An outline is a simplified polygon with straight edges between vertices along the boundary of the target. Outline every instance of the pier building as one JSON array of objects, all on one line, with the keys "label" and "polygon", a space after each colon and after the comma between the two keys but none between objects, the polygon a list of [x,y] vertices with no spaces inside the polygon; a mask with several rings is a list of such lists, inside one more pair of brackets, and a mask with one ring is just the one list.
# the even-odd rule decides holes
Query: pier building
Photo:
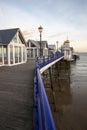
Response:
[{"label": "pier building", "polygon": [[9,66],[19,64],[25,63],[27,61],[26,48],[26,42],[19,28],[16,28],[12,29],[0,30],[0,66]]},{"label": "pier building", "polygon": [[64,54],[64,59],[70,61],[74,60],[73,59],[73,47],[70,47],[70,42],[67,38],[67,41],[66,39],[61,47],[61,50]]},{"label": "pier building", "polygon": [[[30,40],[28,40],[27,45],[27,56],[28,60],[30,58],[37,58],[35,57],[40,56],[40,41]],[[42,44],[41,45],[42,56],[43,54],[44,56],[48,55],[48,45],[47,41],[41,41]]]}]

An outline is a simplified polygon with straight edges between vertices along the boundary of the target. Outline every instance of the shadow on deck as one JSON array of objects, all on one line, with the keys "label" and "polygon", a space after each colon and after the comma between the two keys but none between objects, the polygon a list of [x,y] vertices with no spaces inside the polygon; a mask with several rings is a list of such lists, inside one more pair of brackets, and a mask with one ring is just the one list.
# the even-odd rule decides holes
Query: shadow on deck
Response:
[{"label": "shadow on deck", "polygon": [[9,67],[0,67],[0,130],[32,130],[33,128],[33,95],[34,91],[33,88],[34,70],[35,66],[35,62],[34,60],[30,60],[25,64]]}]

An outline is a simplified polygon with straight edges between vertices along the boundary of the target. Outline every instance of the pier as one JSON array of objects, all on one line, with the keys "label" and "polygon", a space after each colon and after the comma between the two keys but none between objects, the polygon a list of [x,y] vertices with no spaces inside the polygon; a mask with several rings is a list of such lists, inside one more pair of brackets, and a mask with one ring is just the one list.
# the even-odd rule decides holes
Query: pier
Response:
[{"label": "pier", "polygon": [[27,63],[20,65],[9,67],[0,67],[0,130],[31,130],[35,129],[33,127],[33,99],[34,95],[33,88],[34,72],[35,64],[35,60],[29,60]]},{"label": "pier", "polygon": [[36,66],[35,64],[35,60],[30,60],[26,63],[21,65],[13,66],[8,67],[6,66],[0,68],[0,129],[3,130],[50,130],[56,130],[56,128],[53,116],[51,110],[47,95],[46,94],[45,87],[43,81],[42,73],[46,70],[49,69],[49,72],[51,72],[50,67],[54,64],[55,64],[64,57],[63,53],[58,52],[58,53],[51,57],[46,58],[44,59],[40,59],[36,60]]}]

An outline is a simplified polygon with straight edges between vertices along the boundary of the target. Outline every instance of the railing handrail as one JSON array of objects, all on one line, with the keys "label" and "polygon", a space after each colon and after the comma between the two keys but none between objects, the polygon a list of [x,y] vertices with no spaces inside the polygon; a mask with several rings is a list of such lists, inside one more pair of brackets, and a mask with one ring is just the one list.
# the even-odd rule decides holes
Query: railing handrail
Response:
[{"label": "railing handrail", "polygon": [[47,57],[43,56],[42,57],[38,57],[36,58],[36,62],[37,62],[40,68],[40,69],[46,65],[50,63],[63,56],[64,56],[64,53],[57,51],[59,52],[55,52],[57,53],[51,55]]},{"label": "railing handrail", "polygon": [[56,53],[53,57],[46,60],[46,58],[44,62],[39,62],[38,58],[36,61],[35,79],[34,80],[34,130],[56,130],[55,124],[54,121],[50,107],[47,96],[45,90],[44,85],[41,74],[40,69],[47,64],[53,61],[57,58],[59,57],[59,58],[64,54],[59,55],[57,54]]}]

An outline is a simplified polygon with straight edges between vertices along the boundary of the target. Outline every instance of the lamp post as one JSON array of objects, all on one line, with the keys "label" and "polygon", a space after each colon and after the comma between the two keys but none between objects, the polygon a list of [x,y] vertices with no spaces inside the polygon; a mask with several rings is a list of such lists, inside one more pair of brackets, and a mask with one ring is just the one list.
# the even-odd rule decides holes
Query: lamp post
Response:
[{"label": "lamp post", "polygon": [[57,47],[57,52],[58,50],[58,41],[56,41]]},{"label": "lamp post", "polygon": [[42,54],[42,48],[41,44],[42,36],[43,27],[41,26],[39,27],[38,28],[38,29],[40,33],[40,58]]}]

